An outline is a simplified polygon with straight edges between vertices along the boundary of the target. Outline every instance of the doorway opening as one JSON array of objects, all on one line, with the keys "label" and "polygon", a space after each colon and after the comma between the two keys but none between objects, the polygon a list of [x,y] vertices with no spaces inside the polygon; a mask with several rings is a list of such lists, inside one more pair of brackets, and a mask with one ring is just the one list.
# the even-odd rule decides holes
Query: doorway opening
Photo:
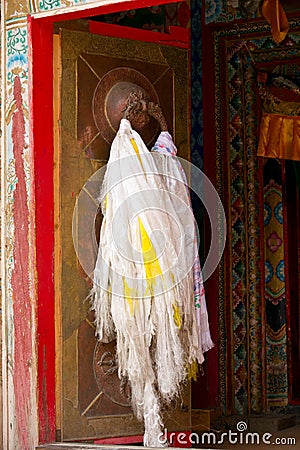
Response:
[{"label": "doorway opening", "polygon": [[[70,116],[61,116],[58,105],[61,101],[59,90],[60,79],[65,70],[67,83],[70,85],[72,77],[66,68],[59,66],[61,48],[56,48],[52,41],[52,34],[58,36],[60,30],[72,37],[70,41],[70,55],[85,33],[92,47],[92,52],[86,51],[88,64],[82,66],[83,72],[92,67],[88,58],[93,60],[94,44],[91,35],[100,40],[106,38],[125,40],[131,38],[133,46],[137,46],[136,41],[141,41],[145,47],[152,49],[153,61],[147,55],[147,62],[140,52],[133,52],[138,61],[149,69],[151,64],[156,65],[154,72],[161,82],[165,76],[168,89],[161,90],[163,96],[170,89],[176,93],[175,98],[166,107],[169,111],[169,116],[180,143],[188,139],[189,116],[189,32],[186,22],[187,14],[182,14],[186,5],[172,2],[164,6],[156,5],[151,12],[148,8],[140,9],[132,18],[129,12],[116,13],[117,7],[98,9],[84,18],[83,12],[76,12],[66,21],[66,15],[54,18],[31,19],[33,50],[33,76],[35,88],[33,92],[34,128],[34,148],[36,160],[35,168],[37,205],[36,211],[39,290],[39,297],[44,299],[38,307],[39,361],[38,377],[42,394],[40,398],[39,411],[41,418],[41,442],[81,439],[96,439],[103,435],[97,428],[99,421],[98,413],[90,419],[86,418],[96,404],[97,393],[93,392],[88,402],[79,408],[79,415],[75,421],[71,412],[62,406],[65,397],[71,409],[80,402],[85,394],[78,390],[78,379],[72,375],[76,388],[77,395],[63,384],[62,373],[70,362],[72,354],[78,356],[84,354],[84,349],[75,345],[82,330],[77,328],[74,339],[74,323],[82,317],[77,297],[85,298],[86,288],[85,281],[81,277],[79,290],[71,288],[75,300],[75,313],[63,331],[61,320],[62,310],[62,289],[63,277],[72,270],[67,259],[63,273],[61,273],[61,248],[62,230],[57,220],[61,220],[61,211],[68,211],[68,207],[60,209],[61,195],[61,171],[70,172],[65,176],[70,179],[75,178],[73,170],[76,165],[81,176],[92,169],[90,162],[80,154],[80,163],[75,154],[70,157],[70,167],[62,164],[61,155],[66,155],[69,147],[76,143],[69,129],[75,130],[78,124],[78,114],[75,106],[72,111],[76,119],[70,124]],[[118,423],[114,435],[136,435],[141,432],[132,424],[126,428],[123,423],[125,414],[120,410],[128,405],[118,405]],[[187,397],[187,407],[173,417],[173,423],[190,426],[190,397]],[[72,422],[74,429],[80,429],[78,418],[89,424],[92,434],[87,433],[77,436],[67,429],[66,421]],[[122,16],[125,21],[135,20],[139,14],[143,16],[142,27],[116,25],[116,18]],[[54,48],[56,79],[53,86],[53,70],[52,63],[47,56],[53,53]],[[73,202],[77,190],[70,184],[66,190],[65,198],[70,194]],[[181,7],[181,14],[176,17],[184,18],[185,22],[175,23],[175,17],[170,11],[178,11]],[[61,135],[59,131],[60,125],[62,130],[67,130],[63,148],[60,148]],[[83,320],[91,339],[94,339],[93,332],[87,320]],[[170,67],[167,71],[159,73],[160,67],[167,63]],[[55,256],[52,265],[45,267],[44,260],[52,260],[53,252]],[[108,430],[107,422],[111,424],[111,417],[103,420],[103,427]],[[150,26],[146,22],[145,13],[152,14]],[[52,119],[53,97],[57,115]],[[79,91],[75,90],[70,97],[76,100]],[[62,346],[62,336],[64,331],[67,345]],[[132,65],[126,52],[126,65]],[[168,24],[166,27],[166,10],[169,10]],[[181,112],[180,116],[173,112],[179,107]],[[48,285],[54,274],[54,285]],[[48,319],[53,315],[56,319],[54,323]],[[179,155],[188,158],[188,151]],[[68,109],[68,102],[62,101],[63,105]],[[177,68],[181,67],[179,78],[177,74]],[[63,249],[67,248],[71,251],[69,242]],[[169,49],[167,53],[162,52],[165,47]],[[49,120],[45,121],[45,111]],[[64,87],[62,96],[67,92]],[[79,273],[76,266],[76,278]],[[182,414],[187,418],[182,421]],[[78,150],[78,144],[73,147]],[[91,344],[91,354],[94,348]]]}]

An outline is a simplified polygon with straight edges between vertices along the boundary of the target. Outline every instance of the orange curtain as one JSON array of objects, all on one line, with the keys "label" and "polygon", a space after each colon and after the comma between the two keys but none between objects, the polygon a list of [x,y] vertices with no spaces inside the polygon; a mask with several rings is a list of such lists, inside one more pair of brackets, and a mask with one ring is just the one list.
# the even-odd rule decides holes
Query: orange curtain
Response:
[{"label": "orange curtain", "polygon": [[261,124],[258,151],[258,156],[270,157],[282,159],[300,160],[300,116],[285,116],[277,114],[267,113],[263,113]]},{"label": "orange curtain", "polygon": [[258,156],[270,157],[282,159],[289,159],[297,161],[300,161],[300,102],[295,102],[283,101],[277,98],[273,98],[269,95],[263,102],[263,112],[260,126],[260,130],[258,150]]},{"label": "orange curtain", "polygon": [[263,15],[270,25],[273,38],[276,43],[280,43],[286,36],[289,28],[289,24],[284,10],[279,0],[264,0],[261,11]]},{"label": "orange curtain", "polygon": [[[282,159],[300,160],[300,102],[293,102],[281,100],[269,93],[264,99],[263,106],[263,112],[260,127],[260,131],[258,149],[258,156],[270,157]],[[261,90],[266,94],[267,90]]]}]

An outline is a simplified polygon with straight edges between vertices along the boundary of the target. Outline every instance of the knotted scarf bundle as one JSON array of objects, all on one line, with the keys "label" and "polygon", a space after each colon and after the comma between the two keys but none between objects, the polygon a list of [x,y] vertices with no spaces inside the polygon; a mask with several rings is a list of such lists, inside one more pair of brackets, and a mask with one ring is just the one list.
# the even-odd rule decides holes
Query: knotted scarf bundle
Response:
[{"label": "knotted scarf bundle", "polygon": [[[190,367],[203,362],[203,349],[199,339],[196,310],[194,300],[195,225],[190,203],[189,195],[180,173],[180,167],[170,161],[164,168],[168,173],[162,173],[160,161],[149,152],[139,134],[132,129],[128,120],[122,119],[118,132],[113,142],[100,196],[103,218],[100,234],[99,250],[94,272],[92,295],[92,307],[95,311],[96,334],[103,343],[116,340],[118,372],[120,378],[127,377],[131,387],[131,401],[133,410],[137,418],[144,421],[144,446],[161,447],[160,437],[163,429],[161,403],[168,403],[179,395],[183,383],[186,379]],[[205,351],[212,346],[209,335],[209,343]]]}]

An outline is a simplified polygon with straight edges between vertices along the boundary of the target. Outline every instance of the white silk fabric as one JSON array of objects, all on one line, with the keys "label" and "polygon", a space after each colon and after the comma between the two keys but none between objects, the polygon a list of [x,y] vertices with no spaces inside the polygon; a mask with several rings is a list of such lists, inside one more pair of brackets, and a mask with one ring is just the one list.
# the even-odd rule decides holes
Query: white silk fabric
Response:
[{"label": "white silk fabric", "polygon": [[194,299],[193,274],[195,225],[188,193],[177,164],[158,159],[166,156],[151,154],[138,133],[133,130],[128,120],[122,119],[118,132],[113,142],[100,196],[103,218],[97,259],[94,272],[92,295],[92,307],[95,311],[96,334],[103,343],[116,339],[118,371],[120,377],[127,377],[130,383],[132,408],[137,417],[144,422],[144,446],[163,447],[161,440],[163,428],[161,405],[169,402],[180,395],[182,383],[186,380],[189,368],[195,364],[203,362],[203,353],[199,340]]}]

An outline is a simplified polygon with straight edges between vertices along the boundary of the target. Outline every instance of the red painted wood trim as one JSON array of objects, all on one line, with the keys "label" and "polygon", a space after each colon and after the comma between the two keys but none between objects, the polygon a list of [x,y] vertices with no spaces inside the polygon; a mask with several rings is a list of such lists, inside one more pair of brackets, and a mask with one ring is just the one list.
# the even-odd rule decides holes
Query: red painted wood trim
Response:
[{"label": "red painted wood trim", "polygon": [[52,55],[53,51],[52,44],[52,25],[50,21],[41,21],[29,18],[29,32],[32,51],[31,80],[31,133],[34,158],[35,196],[36,206],[35,214],[36,238],[36,266],[38,303],[37,308],[37,341],[38,363],[38,403],[39,425],[39,442],[42,443],[55,441],[55,339],[54,316],[54,282],[53,278],[54,268],[54,221],[53,212],[54,208],[53,199],[53,118]]},{"label": "red painted wood trim", "polygon": [[162,33],[118,25],[92,21],[89,21],[89,30],[91,33],[128,39],[167,45],[188,49],[190,46],[190,35],[188,29],[174,26],[168,28],[169,33]]}]

